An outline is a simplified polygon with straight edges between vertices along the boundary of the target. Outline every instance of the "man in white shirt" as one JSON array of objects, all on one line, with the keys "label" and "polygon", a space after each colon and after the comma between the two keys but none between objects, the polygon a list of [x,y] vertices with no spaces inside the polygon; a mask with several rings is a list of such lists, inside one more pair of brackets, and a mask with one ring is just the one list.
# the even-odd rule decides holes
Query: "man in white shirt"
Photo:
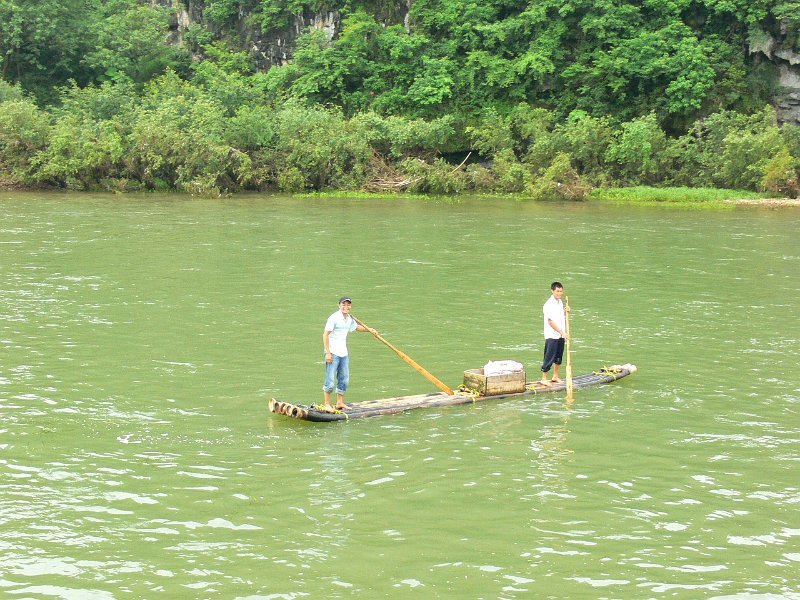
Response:
[{"label": "man in white shirt", "polygon": [[[562,283],[556,281],[551,284],[551,296],[545,303],[543,307],[543,319],[545,343],[543,364],[541,368],[542,372],[541,384],[547,386],[562,381],[559,377],[559,371],[563,356],[566,336],[565,330],[566,326],[565,308],[561,299],[564,292]],[[548,380],[548,372],[553,366],[553,378]]]},{"label": "man in white shirt", "polygon": [[335,408],[339,410],[346,410],[351,408],[344,403],[344,395],[349,384],[349,359],[346,341],[347,335],[352,331],[370,331],[370,329],[359,325],[350,315],[352,301],[350,297],[344,296],[339,301],[339,310],[334,313],[327,319],[323,333],[323,340],[326,369],[325,382],[323,386],[324,398],[324,409],[333,410],[331,403],[331,393],[334,389],[334,377],[336,381],[337,402]]}]

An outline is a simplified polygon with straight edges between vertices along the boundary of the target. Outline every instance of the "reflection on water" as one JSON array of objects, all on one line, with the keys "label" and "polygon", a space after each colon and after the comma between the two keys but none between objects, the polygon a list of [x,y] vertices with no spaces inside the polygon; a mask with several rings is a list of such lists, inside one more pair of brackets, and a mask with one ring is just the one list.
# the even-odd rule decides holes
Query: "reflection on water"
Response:
[{"label": "reflection on water", "polygon": [[[800,214],[770,211],[710,213],[474,201],[456,203],[243,197],[216,201],[171,197],[44,196],[7,194],[0,200],[0,468],[1,588],[11,598],[277,598],[423,595],[427,597],[798,597],[797,461],[800,345],[797,224]],[[447,383],[458,384],[463,370],[501,359],[519,360],[534,374],[541,359],[540,309],[551,279],[565,281],[573,310],[571,324],[576,374],[619,362],[636,362],[639,373],[614,385],[577,391],[571,405],[560,395],[484,403],[326,425],[295,422],[266,413],[270,396],[306,404],[321,400],[320,329],[341,293],[354,296],[354,313]],[[429,383],[369,336],[353,336],[351,401],[428,391]]]}]

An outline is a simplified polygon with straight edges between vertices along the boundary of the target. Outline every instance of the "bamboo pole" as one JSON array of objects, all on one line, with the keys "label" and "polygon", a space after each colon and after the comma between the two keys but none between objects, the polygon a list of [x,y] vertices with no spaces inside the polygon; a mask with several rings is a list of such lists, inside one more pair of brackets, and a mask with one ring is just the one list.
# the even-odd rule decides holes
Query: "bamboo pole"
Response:
[{"label": "bamboo pole", "polygon": [[410,365],[440,389],[449,395],[453,395],[454,391],[404,353],[395,347],[381,336],[373,329],[367,326],[355,316],[351,315],[356,322],[370,331],[374,337],[386,345],[391,349],[402,359]]},{"label": "bamboo pole", "polygon": [[569,298],[567,295],[566,300],[565,323],[566,327],[566,387],[567,399],[571,401],[573,398],[573,382],[572,373],[571,354],[570,323]]}]

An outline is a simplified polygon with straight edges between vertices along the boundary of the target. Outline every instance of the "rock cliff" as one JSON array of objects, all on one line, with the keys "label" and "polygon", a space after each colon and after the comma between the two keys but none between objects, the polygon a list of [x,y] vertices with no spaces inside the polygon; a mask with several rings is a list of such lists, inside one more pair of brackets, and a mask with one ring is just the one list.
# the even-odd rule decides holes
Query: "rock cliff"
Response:
[{"label": "rock cliff", "polygon": [[750,34],[749,50],[752,55],[764,58],[774,64],[778,68],[780,89],[773,101],[779,121],[800,125],[800,55],[790,44],[787,40],[787,33],[785,27],[779,27],[778,32],[769,32],[762,30]]}]

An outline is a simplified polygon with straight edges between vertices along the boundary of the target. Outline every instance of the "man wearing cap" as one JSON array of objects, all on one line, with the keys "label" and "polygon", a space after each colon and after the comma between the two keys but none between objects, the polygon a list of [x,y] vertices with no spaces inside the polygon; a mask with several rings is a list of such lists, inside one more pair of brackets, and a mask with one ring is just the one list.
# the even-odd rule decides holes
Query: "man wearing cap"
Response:
[{"label": "man wearing cap", "polygon": [[349,358],[346,343],[347,334],[352,331],[371,331],[371,329],[358,324],[350,315],[352,301],[350,297],[346,296],[339,299],[339,309],[328,318],[324,328],[323,340],[326,368],[325,382],[323,386],[324,398],[324,409],[333,410],[331,403],[331,393],[334,389],[334,377],[336,381],[336,388],[337,399],[335,409],[340,410],[346,410],[350,408],[344,402],[344,396],[349,383]]}]

